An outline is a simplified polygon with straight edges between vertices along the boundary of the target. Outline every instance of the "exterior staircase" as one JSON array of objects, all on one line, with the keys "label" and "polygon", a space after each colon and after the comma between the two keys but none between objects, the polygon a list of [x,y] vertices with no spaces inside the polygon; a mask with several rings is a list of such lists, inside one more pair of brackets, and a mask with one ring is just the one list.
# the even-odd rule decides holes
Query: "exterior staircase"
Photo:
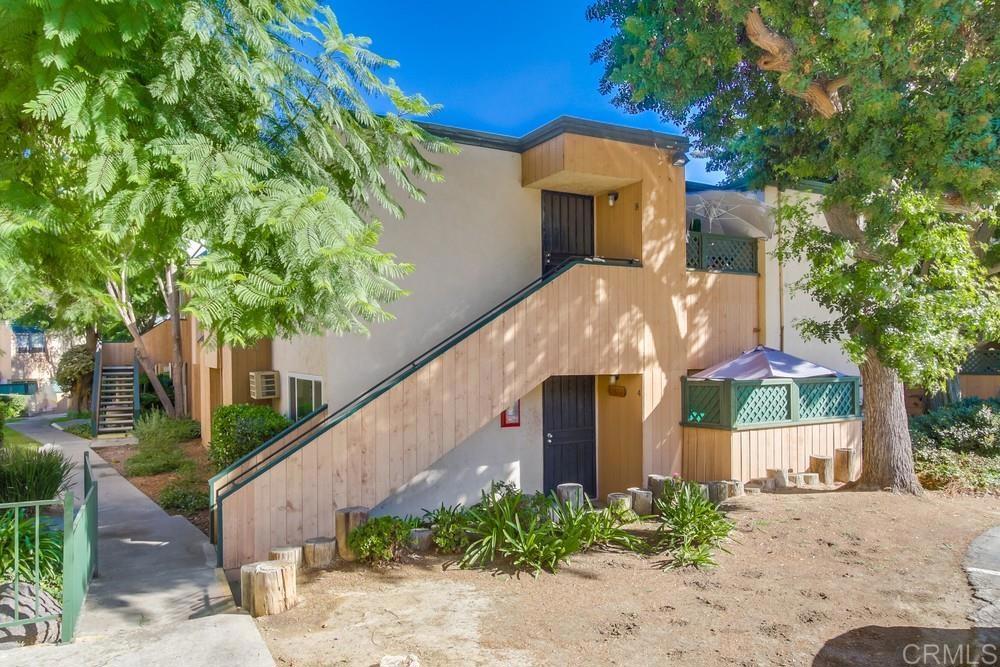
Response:
[{"label": "exterior staircase", "polygon": [[642,318],[632,299],[643,293],[641,266],[636,261],[576,257],[535,281],[338,410],[321,407],[219,473],[209,483],[213,536],[220,566],[229,568],[264,559],[274,546],[302,544],[305,539],[333,535],[335,509],[355,506],[374,507],[402,484],[500,414],[510,404],[552,375],[593,375],[643,372]]},{"label": "exterior staircase", "polygon": [[126,432],[133,428],[135,415],[135,375],[133,366],[105,366],[100,373],[100,390],[97,418],[97,434]]}]

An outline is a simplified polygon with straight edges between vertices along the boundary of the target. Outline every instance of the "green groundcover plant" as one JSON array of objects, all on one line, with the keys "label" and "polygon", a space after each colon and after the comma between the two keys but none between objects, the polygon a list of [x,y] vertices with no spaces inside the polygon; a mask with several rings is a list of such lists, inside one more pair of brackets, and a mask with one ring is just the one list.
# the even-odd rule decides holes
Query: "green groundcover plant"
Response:
[{"label": "green groundcover plant", "polygon": [[40,451],[34,448],[18,447],[0,447],[0,503],[23,502],[54,499],[69,487],[73,467],[72,463],[59,451]]},{"label": "green groundcover plant", "polygon": [[419,520],[409,517],[380,516],[369,520],[351,532],[348,538],[349,546],[360,562],[376,565],[382,565],[399,559],[408,542],[410,531],[420,526]]},{"label": "green groundcover plant", "polygon": [[133,430],[138,441],[137,452],[125,462],[126,473],[130,476],[147,476],[176,471],[192,464],[181,448],[181,443],[197,438],[200,432],[200,425],[195,420],[172,418],[159,411],[155,411],[144,415],[138,419]]},{"label": "green groundcover plant", "polygon": [[[0,510],[0,582],[12,582],[16,568],[20,581],[31,583],[36,581],[35,561],[37,555],[39,581],[44,589],[58,596],[62,587],[62,557],[63,553],[62,532],[52,528],[44,517],[40,517],[38,523],[39,528],[37,550],[35,542],[35,530],[36,518],[33,511],[21,510]],[[15,569],[15,550],[17,555]]]},{"label": "green groundcover plant", "polygon": [[925,488],[958,492],[995,492],[1000,490],[1000,399],[967,398],[953,404],[940,407],[925,414],[910,419],[910,431],[914,449],[915,466],[918,477]]}]

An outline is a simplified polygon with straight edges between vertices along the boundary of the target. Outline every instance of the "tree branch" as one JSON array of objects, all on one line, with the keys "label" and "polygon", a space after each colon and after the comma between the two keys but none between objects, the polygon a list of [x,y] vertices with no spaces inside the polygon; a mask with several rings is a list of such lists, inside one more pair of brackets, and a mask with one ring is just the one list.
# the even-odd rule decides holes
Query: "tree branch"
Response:
[{"label": "tree branch", "polygon": [[[769,28],[756,7],[746,14],[745,25],[747,35],[751,42],[767,53],[757,60],[757,65],[761,70],[785,73],[791,71],[793,58],[796,50],[792,41]],[[825,118],[831,118],[842,111],[838,90],[849,83],[847,77],[838,77],[831,80],[818,79],[809,83],[805,90],[798,90],[782,86],[789,93],[806,101],[812,109]]]},{"label": "tree branch", "polygon": [[870,261],[880,261],[878,255],[870,250],[865,241],[865,234],[860,225],[860,216],[848,205],[844,203],[829,204],[823,211],[829,228],[832,233],[853,243],[855,247],[855,254],[858,258]]}]

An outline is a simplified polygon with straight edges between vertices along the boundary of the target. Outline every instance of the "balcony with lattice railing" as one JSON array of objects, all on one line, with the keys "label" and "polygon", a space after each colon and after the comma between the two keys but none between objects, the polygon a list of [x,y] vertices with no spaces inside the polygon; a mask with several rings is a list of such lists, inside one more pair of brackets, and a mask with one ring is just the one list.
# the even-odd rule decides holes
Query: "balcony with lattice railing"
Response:
[{"label": "balcony with lattice railing", "polygon": [[683,423],[687,426],[740,430],[797,424],[858,419],[861,415],[859,378],[848,376],[790,379],[744,380],[706,380],[685,378],[682,383]]},{"label": "balcony with lattice railing", "polygon": [[693,231],[688,231],[686,242],[686,267],[690,270],[744,274],[758,274],[758,260],[757,239]]}]

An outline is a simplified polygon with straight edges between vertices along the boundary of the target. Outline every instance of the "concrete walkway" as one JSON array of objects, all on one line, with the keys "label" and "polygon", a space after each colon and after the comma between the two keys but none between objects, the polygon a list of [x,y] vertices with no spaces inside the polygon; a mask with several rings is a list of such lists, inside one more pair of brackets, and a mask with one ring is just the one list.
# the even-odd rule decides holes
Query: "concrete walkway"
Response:
[{"label": "concrete walkway", "polygon": [[[77,465],[74,492],[78,498],[82,490],[82,465],[84,452],[90,451],[93,470],[98,483],[99,513],[98,577],[92,582],[73,646],[18,649],[33,666],[51,663],[86,665],[128,664],[243,665],[274,665],[253,620],[235,609],[227,583],[215,567],[215,551],[203,533],[181,516],[170,516],[105,462],[90,446],[109,441],[90,441],[50,427],[51,414],[15,422],[9,426],[40,442],[59,444]],[[190,654],[170,662],[131,661],[138,640],[145,646],[150,640],[162,645],[159,655],[173,655],[169,642],[192,648],[184,633],[214,635],[203,639],[241,647],[236,653],[206,652],[203,661]],[[231,618],[204,619],[217,614],[231,614]],[[115,657],[121,647],[131,647],[122,656]]]},{"label": "concrete walkway", "polygon": [[[974,590],[973,596],[977,604],[977,609],[969,618],[975,628],[991,628],[995,635],[1000,628],[1000,526],[995,526],[975,539],[968,549],[964,563],[964,567],[970,584]],[[1000,640],[998,635],[994,640]]]}]

